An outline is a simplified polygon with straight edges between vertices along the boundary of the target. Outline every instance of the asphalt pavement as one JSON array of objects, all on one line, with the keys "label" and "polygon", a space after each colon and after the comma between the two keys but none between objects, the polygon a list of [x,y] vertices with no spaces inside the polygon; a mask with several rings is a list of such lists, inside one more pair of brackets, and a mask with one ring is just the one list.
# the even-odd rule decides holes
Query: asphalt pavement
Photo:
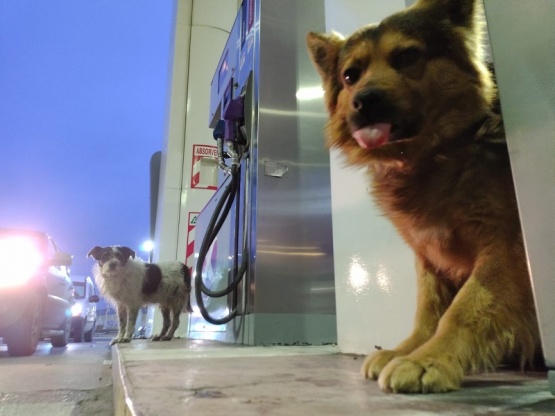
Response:
[{"label": "asphalt pavement", "polygon": [[96,334],[92,343],[71,343],[65,348],[53,348],[49,342],[40,342],[36,353],[29,357],[9,357],[5,345],[0,344],[0,416],[109,416],[113,415],[111,367],[111,351],[108,343],[112,335]]}]

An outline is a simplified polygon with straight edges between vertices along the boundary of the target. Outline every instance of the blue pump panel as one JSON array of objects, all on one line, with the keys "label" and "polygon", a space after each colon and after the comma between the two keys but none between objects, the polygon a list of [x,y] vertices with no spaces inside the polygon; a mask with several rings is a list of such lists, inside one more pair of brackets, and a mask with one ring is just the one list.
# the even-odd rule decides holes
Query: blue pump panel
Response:
[{"label": "blue pump panel", "polygon": [[209,124],[210,128],[214,128],[218,120],[222,118],[222,112],[229,101],[233,98],[233,84],[236,77],[238,60],[240,48],[241,26],[241,14],[238,14],[233,26],[221,57],[211,83],[210,90],[211,97],[210,101]]},{"label": "blue pump panel", "polygon": [[211,83],[211,92],[209,124],[210,128],[214,128],[218,120],[223,118],[222,114],[230,100],[238,97],[242,91],[254,66],[255,34],[258,24],[258,13],[256,0],[245,0],[242,5],[234,23]]}]

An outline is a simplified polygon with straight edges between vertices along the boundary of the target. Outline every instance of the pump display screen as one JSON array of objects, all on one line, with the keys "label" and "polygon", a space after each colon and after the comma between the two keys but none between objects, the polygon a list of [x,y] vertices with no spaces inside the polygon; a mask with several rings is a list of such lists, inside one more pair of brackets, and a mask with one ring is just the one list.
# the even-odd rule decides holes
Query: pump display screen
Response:
[{"label": "pump display screen", "polygon": [[224,57],[218,72],[218,92],[220,92],[225,81],[228,73],[230,69],[229,67],[228,60],[228,51],[226,51],[226,53]]},{"label": "pump display screen", "polygon": [[247,35],[253,27],[254,21],[254,0],[245,0],[242,5],[242,16],[241,39],[241,45],[244,45]]}]

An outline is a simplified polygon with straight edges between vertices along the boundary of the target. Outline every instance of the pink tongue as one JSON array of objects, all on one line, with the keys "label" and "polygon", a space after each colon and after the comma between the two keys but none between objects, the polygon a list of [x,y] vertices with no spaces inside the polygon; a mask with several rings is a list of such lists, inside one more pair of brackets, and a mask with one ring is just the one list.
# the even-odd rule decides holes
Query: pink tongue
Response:
[{"label": "pink tongue", "polygon": [[361,147],[366,149],[376,147],[381,145],[387,142],[389,138],[391,128],[391,124],[383,123],[378,123],[355,131],[352,135],[356,140]]}]

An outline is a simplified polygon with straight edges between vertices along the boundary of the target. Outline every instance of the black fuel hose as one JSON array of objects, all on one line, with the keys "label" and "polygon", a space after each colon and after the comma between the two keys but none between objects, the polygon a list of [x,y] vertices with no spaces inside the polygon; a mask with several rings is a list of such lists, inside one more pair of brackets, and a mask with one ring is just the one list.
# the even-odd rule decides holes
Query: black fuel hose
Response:
[{"label": "black fuel hose", "polygon": [[231,180],[224,190],[221,197],[216,206],[208,226],[200,248],[195,271],[195,294],[197,305],[204,319],[208,322],[215,325],[221,325],[229,322],[237,316],[237,305],[234,305],[232,310],[228,315],[221,318],[215,318],[211,316],[204,305],[203,294],[209,297],[216,298],[225,296],[235,290],[241,281],[247,267],[248,256],[244,252],[240,269],[234,268],[235,275],[231,284],[222,290],[214,291],[205,286],[203,281],[202,274],[204,262],[208,251],[216,237],[227,217],[235,199],[238,195],[240,176],[240,168],[236,165],[232,165],[231,170]]}]

